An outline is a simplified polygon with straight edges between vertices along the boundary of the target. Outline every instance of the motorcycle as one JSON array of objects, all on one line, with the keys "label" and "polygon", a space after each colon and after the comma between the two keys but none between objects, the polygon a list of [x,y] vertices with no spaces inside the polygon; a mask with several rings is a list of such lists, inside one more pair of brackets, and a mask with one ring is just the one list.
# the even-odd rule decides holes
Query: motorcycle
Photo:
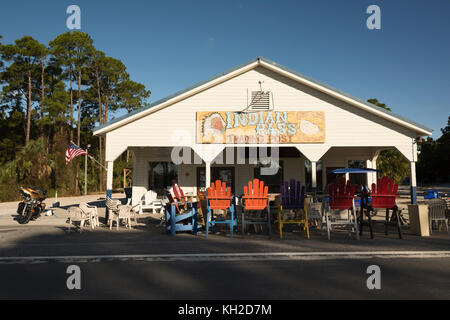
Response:
[{"label": "motorcycle", "polygon": [[44,210],[46,205],[43,201],[46,199],[46,191],[35,188],[27,188],[21,187],[19,192],[23,199],[18,205],[17,212],[19,215],[18,222],[21,224],[27,224],[31,220],[36,220]]}]

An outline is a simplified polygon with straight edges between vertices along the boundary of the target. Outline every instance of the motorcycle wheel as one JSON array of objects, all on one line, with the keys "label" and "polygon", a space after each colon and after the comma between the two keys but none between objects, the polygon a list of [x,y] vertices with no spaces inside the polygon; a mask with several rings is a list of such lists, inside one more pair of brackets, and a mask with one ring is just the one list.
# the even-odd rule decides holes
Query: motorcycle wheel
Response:
[{"label": "motorcycle wheel", "polygon": [[26,205],[22,215],[21,216],[20,215],[18,220],[19,224],[27,224],[30,220],[33,214],[32,210],[31,205]]},{"label": "motorcycle wheel", "polygon": [[33,211],[31,220],[34,221],[38,219],[40,217],[42,210],[41,206],[36,206],[34,209],[34,213]]},{"label": "motorcycle wheel", "polygon": [[18,205],[17,210],[17,214],[22,215],[24,211],[24,209],[26,205],[24,202],[20,202]]}]

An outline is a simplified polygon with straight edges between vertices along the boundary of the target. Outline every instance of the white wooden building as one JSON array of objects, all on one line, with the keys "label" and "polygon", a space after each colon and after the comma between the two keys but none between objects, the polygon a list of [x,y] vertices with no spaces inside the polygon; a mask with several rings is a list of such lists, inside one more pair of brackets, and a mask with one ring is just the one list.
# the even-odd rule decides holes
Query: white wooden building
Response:
[{"label": "white wooden building", "polygon": [[[432,130],[422,125],[318,82],[262,57],[258,57],[229,71],[154,103],[147,107],[113,120],[95,129],[94,134],[106,136],[107,190],[110,195],[112,187],[112,171],[115,160],[127,149],[132,152],[134,161],[133,178],[133,203],[149,188],[160,191],[177,179],[179,185],[187,192],[196,193],[198,188],[217,178],[221,178],[231,185],[235,194],[242,194],[244,185],[256,176],[260,177],[268,183],[272,192],[277,192],[277,186],[281,181],[296,178],[307,184],[310,190],[323,189],[331,178],[327,172],[331,169],[358,165],[376,169],[376,159],[382,149],[397,148],[410,163],[412,202],[416,199],[416,188],[415,166],[417,159],[416,137],[431,135]],[[273,157],[278,148],[280,169],[274,176],[261,176],[260,164],[255,164],[252,154],[255,148],[260,146],[273,147]],[[256,141],[250,135],[255,132],[255,121],[263,126],[274,122],[269,135],[280,139]],[[375,179],[375,174],[367,174],[364,181],[370,185]],[[220,139],[213,140],[214,133],[219,133]],[[237,164],[237,154],[244,155]],[[282,129],[296,129],[291,132]]]}]

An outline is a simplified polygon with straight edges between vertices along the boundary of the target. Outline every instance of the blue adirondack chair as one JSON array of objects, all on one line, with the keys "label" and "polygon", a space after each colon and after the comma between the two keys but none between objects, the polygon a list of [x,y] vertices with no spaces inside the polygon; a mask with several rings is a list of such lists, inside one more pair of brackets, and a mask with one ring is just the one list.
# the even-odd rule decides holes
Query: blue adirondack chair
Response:
[{"label": "blue adirondack chair", "polygon": [[178,232],[187,231],[191,231],[195,235],[201,230],[201,226],[198,225],[198,207],[199,203],[195,202],[191,203],[188,203],[186,209],[180,213],[176,203],[167,203],[165,212],[166,218],[166,233],[174,236]]},{"label": "blue adirondack chair", "polygon": [[[292,224],[303,225],[307,235],[308,240],[310,238],[306,203],[305,199],[306,195],[305,190],[305,186],[301,186],[301,182],[294,179],[291,179],[289,182],[287,181],[281,186],[280,191],[280,203],[278,213],[278,218],[279,230],[280,238],[282,238],[282,230],[284,224]],[[284,210],[292,210],[296,212],[303,210],[303,217],[298,219],[283,219],[282,214]]]},{"label": "blue adirondack chair", "polygon": [[[230,228],[230,237],[233,238],[233,232],[234,228],[237,228],[237,219],[235,205],[235,197],[231,195],[231,188],[226,186],[225,182],[221,182],[220,180],[216,180],[215,183],[211,183],[211,187],[208,188],[206,197],[207,199],[207,208],[206,231],[206,239],[208,236],[210,226],[214,234],[215,230],[215,226],[218,224],[228,224]],[[225,214],[230,210],[230,219],[221,220],[217,220],[214,214],[214,210],[225,210]]]}]

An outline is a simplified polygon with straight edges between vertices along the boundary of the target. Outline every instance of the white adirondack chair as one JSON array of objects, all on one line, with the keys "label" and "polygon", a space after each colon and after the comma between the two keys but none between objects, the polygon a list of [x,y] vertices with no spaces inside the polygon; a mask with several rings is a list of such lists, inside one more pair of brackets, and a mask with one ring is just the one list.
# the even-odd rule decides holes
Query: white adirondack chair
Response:
[{"label": "white adirondack chair", "polygon": [[159,213],[164,213],[164,206],[162,201],[158,199],[157,198],[157,193],[151,190],[148,190],[142,197],[138,204],[139,205],[134,206],[137,208],[135,210],[139,212],[139,214],[142,214],[144,210],[152,210],[154,213],[157,209]]}]

